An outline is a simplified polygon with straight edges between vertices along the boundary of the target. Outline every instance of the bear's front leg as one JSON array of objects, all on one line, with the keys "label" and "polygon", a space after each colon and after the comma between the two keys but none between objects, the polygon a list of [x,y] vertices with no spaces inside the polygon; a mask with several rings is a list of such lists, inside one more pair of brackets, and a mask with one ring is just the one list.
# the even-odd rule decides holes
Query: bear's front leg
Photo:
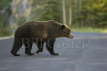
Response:
[{"label": "bear's front leg", "polygon": [[58,56],[60,54],[56,53],[55,54],[54,48],[55,40],[57,39],[51,39],[47,41],[46,42],[46,47],[50,54],[53,55]]},{"label": "bear's front leg", "polygon": [[58,56],[59,54],[60,53],[55,53],[54,48],[52,47],[47,47],[47,49],[51,55]]}]

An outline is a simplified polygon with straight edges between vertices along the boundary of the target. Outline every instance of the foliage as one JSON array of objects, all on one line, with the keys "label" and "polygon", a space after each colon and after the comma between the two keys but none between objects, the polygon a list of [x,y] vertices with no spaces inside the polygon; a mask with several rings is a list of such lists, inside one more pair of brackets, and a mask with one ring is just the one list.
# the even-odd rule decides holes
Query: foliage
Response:
[{"label": "foliage", "polygon": [[12,34],[11,29],[10,27],[2,27],[0,23],[0,37],[4,36],[8,36]]},{"label": "foliage", "polygon": [[[107,0],[65,0],[66,9],[65,9],[66,14],[65,18],[68,20],[66,20],[67,22],[65,23],[69,23],[70,18],[72,19],[72,21],[71,19],[72,25],[76,30],[77,31],[79,31],[79,29],[83,29],[82,32],[85,28],[86,31],[86,29],[90,31],[94,31],[97,26],[97,28],[107,28],[107,19],[106,21],[107,15]],[[31,3],[32,1],[31,7],[30,7],[26,9],[31,10],[31,15],[29,16],[27,16],[31,19],[29,20],[40,21],[45,21],[53,19],[53,20],[57,20],[57,21],[62,23],[64,17],[63,16],[63,12],[62,8],[63,6],[62,1],[64,0],[32,0]],[[0,36],[5,35],[9,35],[10,33],[9,29],[10,30],[11,30],[7,25],[5,28],[4,24],[5,19],[6,20],[4,15],[2,13],[1,15],[1,11],[5,10],[5,9],[11,5],[11,2],[14,0],[0,0],[0,33],[1,33]],[[19,25],[26,21],[27,17],[26,16],[24,17],[22,17],[16,20],[16,23],[17,21]],[[71,15],[69,12],[70,12],[70,7],[72,11],[72,14],[72,18],[70,17],[68,16]],[[28,13],[29,12],[25,13],[27,15]],[[87,27],[91,27],[92,28],[87,28]],[[31,1],[29,0],[28,0],[29,2]],[[77,28],[74,27],[79,27]],[[19,6],[18,8],[20,8]],[[92,29],[93,27],[94,29]]]},{"label": "foliage", "polygon": [[81,4],[82,8],[80,12],[80,15],[78,17],[76,21],[81,22],[80,26],[81,25],[89,26],[98,27],[107,27],[107,19],[106,21],[107,15],[107,0],[86,0],[82,1],[82,6]]},{"label": "foliage", "polygon": [[11,35],[11,31],[9,26],[5,26],[5,24],[4,23],[6,22],[5,18],[6,20],[5,14],[2,14],[2,11],[9,7],[11,3],[12,0],[0,0],[0,36],[4,36]]},{"label": "foliage", "polygon": [[0,9],[3,8],[4,8],[8,7],[11,3],[12,0],[0,0]]},{"label": "foliage", "polygon": [[[41,20],[39,21],[44,20],[46,21],[47,20],[52,20],[50,19],[56,20],[60,22],[62,22],[62,17],[61,4],[60,0],[59,1],[57,0],[47,0],[47,1],[42,4],[43,5],[39,4],[38,7],[36,4],[36,7],[34,11],[34,12],[40,14],[38,18],[35,20]],[[38,14],[34,15],[37,16],[37,15]],[[42,3],[42,2],[41,1],[41,3]],[[39,10],[39,13],[38,12]]]}]

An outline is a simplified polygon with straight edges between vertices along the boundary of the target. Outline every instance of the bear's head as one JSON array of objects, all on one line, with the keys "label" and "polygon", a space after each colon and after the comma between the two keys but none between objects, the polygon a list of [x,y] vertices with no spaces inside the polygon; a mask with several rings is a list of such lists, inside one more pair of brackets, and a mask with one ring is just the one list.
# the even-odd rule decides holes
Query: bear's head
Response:
[{"label": "bear's head", "polygon": [[[59,22],[54,21],[50,20],[52,21],[49,21],[52,29],[52,31],[49,32],[54,34],[51,34],[56,37],[64,37],[71,38],[72,40],[73,36],[71,30],[67,25],[58,23]],[[55,29],[53,29],[53,28],[54,28]]]},{"label": "bear's head", "polygon": [[73,37],[71,29],[66,25],[64,24],[63,23],[60,27],[60,35],[63,37],[71,38],[72,40]]}]

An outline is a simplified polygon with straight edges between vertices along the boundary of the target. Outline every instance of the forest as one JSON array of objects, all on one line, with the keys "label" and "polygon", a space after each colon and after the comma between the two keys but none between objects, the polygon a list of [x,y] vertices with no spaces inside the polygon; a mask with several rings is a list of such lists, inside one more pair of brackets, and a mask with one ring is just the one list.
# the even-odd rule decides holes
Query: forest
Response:
[{"label": "forest", "polygon": [[12,35],[16,28],[25,22],[32,21],[40,21],[55,20],[63,24],[67,24],[73,31],[74,32],[93,32],[106,33],[107,31],[107,0],[1,0],[0,3],[0,36],[5,36]]}]

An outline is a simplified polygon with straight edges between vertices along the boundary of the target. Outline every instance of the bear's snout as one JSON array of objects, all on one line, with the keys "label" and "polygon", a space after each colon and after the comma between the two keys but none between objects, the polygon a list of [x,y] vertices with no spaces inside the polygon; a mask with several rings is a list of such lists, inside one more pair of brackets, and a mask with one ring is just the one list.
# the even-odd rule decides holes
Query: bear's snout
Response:
[{"label": "bear's snout", "polygon": [[68,38],[73,39],[75,37],[71,34],[69,34]]}]

